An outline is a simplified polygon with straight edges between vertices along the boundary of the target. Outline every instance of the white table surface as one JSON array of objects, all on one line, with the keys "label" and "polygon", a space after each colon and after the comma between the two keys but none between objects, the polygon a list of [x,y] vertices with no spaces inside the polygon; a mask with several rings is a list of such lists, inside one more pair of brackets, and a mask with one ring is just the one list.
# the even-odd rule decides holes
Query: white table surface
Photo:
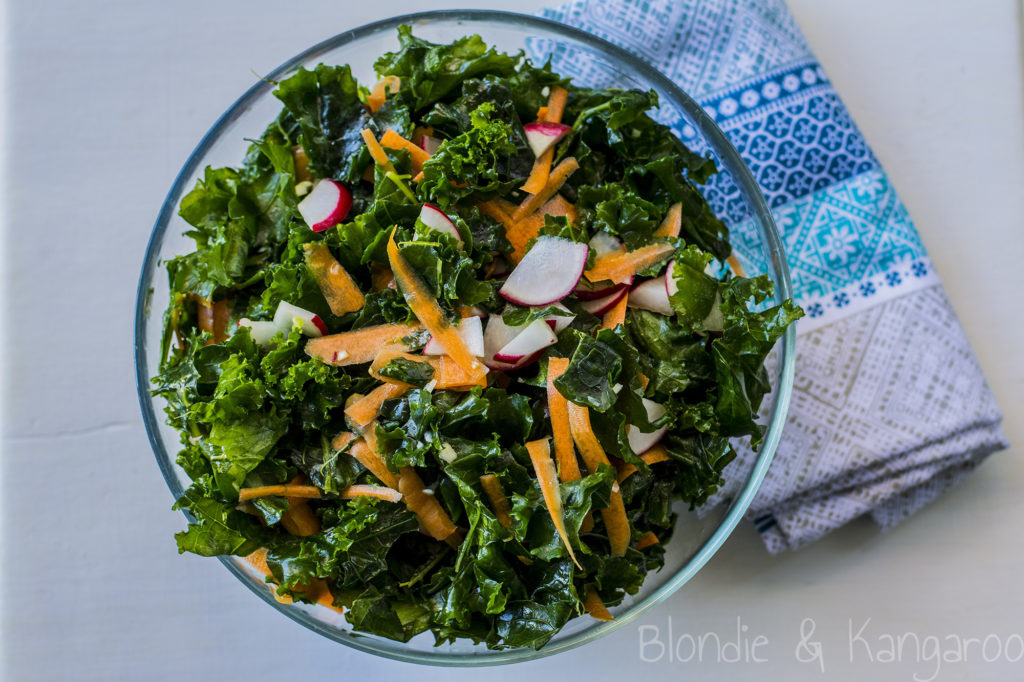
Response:
[{"label": "white table surface", "polygon": [[[253,79],[313,42],[361,23],[439,3],[306,1],[300,5],[276,1],[99,2],[11,0],[6,17],[7,119],[2,157],[8,172],[5,186],[4,441],[2,452],[2,650],[0,668],[10,680],[351,679],[387,680],[415,674],[417,680],[611,679],[624,673],[652,680],[1007,680],[1024,678],[1024,662],[1011,664],[1024,631],[1024,517],[1022,513],[1024,369],[1021,264],[1024,260],[1024,127],[1019,10],[1016,0],[791,0],[793,10],[825,67],[907,203],[1007,416],[1005,427],[1016,447],[994,456],[964,484],[888,534],[860,521],[800,552],[770,558],[749,525],[742,526],[698,577],[663,605],[599,643],[521,667],[453,672],[379,660],[313,635],[256,599],[214,560],[177,555],[171,535],[184,525],[151,457],[136,401],[131,356],[134,295],[140,260],[157,209],[178,168],[209,125]],[[734,641],[738,618],[747,642],[764,636],[757,660],[680,662],[641,645],[640,625],[657,626],[664,641],[670,618],[676,635],[715,633],[724,641]],[[885,635],[936,636],[944,650],[967,643],[966,662],[918,660],[911,646],[897,662],[884,662]],[[799,661],[800,628],[814,624],[825,667]],[[849,639],[863,625],[873,660],[859,641],[850,657]],[[542,0],[519,0],[520,11],[540,9]],[[994,658],[996,640],[1010,648],[994,663]],[[985,655],[976,641],[995,635]],[[462,6],[500,7],[503,3],[479,1]]]}]

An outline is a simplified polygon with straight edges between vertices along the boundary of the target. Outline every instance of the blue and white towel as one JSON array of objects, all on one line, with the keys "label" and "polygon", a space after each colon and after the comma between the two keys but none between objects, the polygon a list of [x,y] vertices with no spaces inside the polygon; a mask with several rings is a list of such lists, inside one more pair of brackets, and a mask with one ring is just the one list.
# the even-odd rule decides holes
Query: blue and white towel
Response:
[{"label": "blue and white towel", "polygon": [[[899,522],[968,474],[986,455],[1008,446],[999,425],[1001,415],[975,357],[906,210],[781,0],[579,0],[544,12],[543,16],[589,31],[644,58],[695,98],[730,138],[754,174],[771,206],[786,249],[796,298],[808,316],[799,322],[795,388],[788,420],[775,459],[749,513],[771,553],[804,546],[860,515],[869,514],[885,529]],[[743,229],[744,211],[735,186],[712,178],[705,193],[714,211],[733,227],[733,245],[741,260],[758,270],[760,253],[755,232]],[[685,141],[695,133],[685,125],[677,131]]]}]

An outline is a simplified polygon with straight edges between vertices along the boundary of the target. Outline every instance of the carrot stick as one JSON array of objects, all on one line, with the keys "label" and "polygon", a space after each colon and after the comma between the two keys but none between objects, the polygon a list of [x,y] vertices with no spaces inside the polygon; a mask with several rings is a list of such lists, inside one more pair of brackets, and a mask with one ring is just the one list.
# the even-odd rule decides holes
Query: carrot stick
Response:
[{"label": "carrot stick", "polygon": [[536,115],[537,121],[542,122],[547,121],[548,108],[547,104],[539,107]]},{"label": "carrot stick", "polygon": [[626,311],[628,300],[628,292],[609,310],[604,315],[602,321],[602,328],[613,329],[619,325],[624,324]]},{"label": "carrot stick", "polygon": [[391,75],[387,75],[380,79],[375,85],[371,92],[367,97],[367,103],[372,112],[376,112],[385,103],[387,92],[396,92],[400,89],[401,81],[397,76]]},{"label": "carrot stick", "polygon": [[542,189],[526,198],[511,216],[513,221],[518,222],[536,210],[561,189],[565,182],[579,166],[576,158],[570,157],[560,162],[551,172],[549,177]]},{"label": "carrot stick", "polygon": [[316,486],[306,485],[270,485],[248,488],[242,488],[239,493],[239,502],[242,502],[266,496],[285,496],[299,498],[312,498],[314,499],[322,497],[320,491]]},{"label": "carrot stick", "polygon": [[664,238],[671,237],[678,237],[681,231],[682,203],[675,203],[670,208],[665,218],[653,234],[654,237]]},{"label": "carrot stick", "polygon": [[413,174],[418,174],[421,170],[423,164],[429,159],[431,155],[419,146],[401,136],[392,129],[387,129],[381,137],[380,144],[384,147],[398,150],[405,149],[410,153]]},{"label": "carrot stick", "polygon": [[402,494],[395,490],[389,487],[375,485],[355,484],[347,487],[339,492],[341,499],[354,499],[358,497],[370,497],[391,502],[398,502],[402,500]]},{"label": "carrot stick", "polygon": [[425,485],[413,467],[405,466],[400,469],[398,484],[398,491],[402,494],[407,507],[416,514],[424,528],[435,540],[446,541],[456,532],[457,528],[434,495],[424,492]]},{"label": "carrot stick", "polygon": [[[600,465],[610,463],[592,428],[588,408],[569,401],[568,406],[571,433],[589,472],[594,473]],[[631,533],[618,483],[614,483],[610,497],[610,506],[601,511],[608,536],[613,556],[623,556],[628,545]]]},{"label": "carrot stick", "polygon": [[385,324],[311,339],[306,343],[305,351],[309,356],[318,358],[329,365],[342,366],[367,363],[375,359],[382,346],[396,339],[406,336],[420,327],[416,325],[400,324]]},{"label": "carrot stick", "polygon": [[335,450],[341,451],[346,449],[350,443],[358,438],[357,435],[349,431],[345,431],[338,434],[331,442],[331,447]]},{"label": "carrot stick", "polygon": [[[272,575],[267,562],[268,549],[264,548],[260,548],[245,557],[246,562],[265,576],[268,577]],[[279,603],[289,604],[293,601],[291,595],[281,595],[277,594],[276,587],[272,585],[271,593]]]},{"label": "carrot stick", "polygon": [[742,265],[737,258],[733,252],[727,259],[727,261],[731,268],[734,274],[739,277],[746,277],[745,271]]},{"label": "carrot stick", "polygon": [[303,499],[289,497],[289,509],[283,513],[280,522],[287,532],[293,535],[303,537],[315,534],[320,530],[319,520]]},{"label": "carrot stick", "polygon": [[615,619],[601,600],[594,587],[592,586],[588,588],[587,595],[583,603],[585,611],[592,617],[598,620],[605,621],[612,621]]},{"label": "carrot stick", "polygon": [[[643,461],[649,465],[666,461],[670,459],[663,445],[657,445],[652,448],[640,456]],[[621,484],[626,479],[637,471],[636,466],[630,463],[625,463],[619,470],[617,476],[617,482]]]},{"label": "carrot stick", "polygon": [[213,338],[207,343],[220,343],[227,338],[226,331],[231,312],[226,299],[222,299],[212,304],[202,297],[194,296],[197,302],[198,326],[200,330],[211,334]]},{"label": "carrot stick", "polygon": [[456,328],[448,321],[437,302],[427,290],[417,274],[400,253],[394,237],[397,227],[392,230],[387,249],[389,260],[397,282],[409,306],[420,322],[438,342],[447,354],[471,375],[486,374],[486,368],[469,350]]},{"label": "carrot stick", "polygon": [[651,531],[647,531],[641,536],[636,545],[637,550],[641,550],[653,545],[660,544],[658,537]]},{"label": "carrot stick", "polygon": [[460,390],[469,390],[475,386],[487,387],[487,375],[479,372],[468,373],[457,362],[447,355],[441,355],[438,360],[435,388],[439,389]]},{"label": "carrot stick", "polygon": [[545,215],[560,216],[564,215],[572,221],[577,221],[578,215],[574,205],[568,202],[557,193],[537,211],[523,219],[513,224],[511,228],[506,228],[506,236],[513,248],[510,258],[516,265],[525,254],[527,245],[531,240],[537,237],[544,224]]},{"label": "carrot stick", "polygon": [[669,256],[675,250],[672,245],[665,243],[654,243],[633,251],[615,251],[602,256],[596,259],[592,268],[584,273],[587,279],[592,282],[608,280],[618,283],[626,282],[631,277]]},{"label": "carrot stick", "polygon": [[554,385],[554,381],[565,372],[569,364],[569,358],[550,357],[548,361],[547,378],[547,395],[549,411],[552,427],[555,457],[557,462],[560,480],[565,481],[580,479],[580,472],[573,445],[569,422],[568,404],[566,398],[560,394]]},{"label": "carrot stick", "polygon": [[[372,449],[365,439],[355,441],[349,452],[352,456],[386,486],[395,490],[398,485],[398,477],[389,470],[380,455]],[[369,429],[364,430],[368,433]]]},{"label": "carrot stick", "polygon": [[551,457],[548,438],[526,442],[526,447],[529,453],[545,503],[555,527],[575,565],[582,569],[576,558],[566,532],[560,489],[554,463]]},{"label": "carrot stick", "polygon": [[395,169],[386,153],[369,129],[362,129],[361,134],[372,158],[376,163],[384,168],[386,172],[396,173]]},{"label": "carrot stick", "polygon": [[371,274],[371,285],[374,291],[379,291],[388,288],[395,288],[394,276],[390,268],[375,263],[372,267]]},{"label": "carrot stick", "polygon": [[364,429],[378,416],[382,403],[386,400],[400,396],[408,390],[409,385],[402,383],[385,382],[345,409],[345,414],[351,421],[354,426],[360,430]]},{"label": "carrot stick", "polygon": [[[431,356],[425,356],[421,354],[406,353],[407,347],[399,343],[392,343],[384,346],[369,367],[368,374],[372,377],[384,382],[401,383],[381,374],[380,371],[391,361],[399,358],[415,362],[422,362],[430,365],[436,374],[438,370],[438,358]],[[409,388],[409,384],[402,384]]]},{"label": "carrot stick", "polygon": [[365,298],[352,278],[333,256],[327,246],[322,243],[308,243],[303,246],[306,264],[313,272],[318,285],[333,313],[338,316],[360,310],[365,302]]},{"label": "carrot stick", "polygon": [[520,189],[525,192],[535,194],[542,190],[546,184],[549,177],[554,156],[555,148],[552,146],[546,150],[538,157],[535,160],[530,173],[525,183]]},{"label": "carrot stick", "polygon": [[545,121],[555,123],[561,123],[561,121],[567,100],[568,93],[566,89],[560,86],[556,86],[550,91]]},{"label": "carrot stick", "polygon": [[487,474],[480,476],[480,483],[491,504],[496,517],[503,527],[510,528],[512,521],[510,515],[510,506],[502,488],[500,482],[494,474]]}]

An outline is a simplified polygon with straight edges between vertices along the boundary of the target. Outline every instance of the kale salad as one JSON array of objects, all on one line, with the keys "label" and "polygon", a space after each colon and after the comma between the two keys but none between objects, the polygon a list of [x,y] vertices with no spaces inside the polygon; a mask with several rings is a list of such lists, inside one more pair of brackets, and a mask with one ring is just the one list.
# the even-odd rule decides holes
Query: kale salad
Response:
[{"label": "kale salad", "polygon": [[176,538],[180,552],[246,557],[279,601],[312,603],[341,612],[354,630],[402,641],[429,630],[440,644],[464,637],[491,647],[541,647],[573,617],[612,619],[608,609],[638,591],[648,572],[662,568],[679,501],[695,509],[720,486],[737,436],[760,442],[757,409],[770,387],[763,361],[777,340],[802,313],[792,302],[768,308],[773,289],[767,276],[746,278],[731,254],[728,232],[697,189],[716,170],[712,160],[695,153],[647,114],[659,104],[654,91],[582,88],[544,66],[490,48],[476,35],[438,46],[400,28],[399,49],[376,59],[377,83],[359,84],[348,66],[319,65],[274,84],[283,109],[235,168],[208,168],[179,206],[196,250],[166,262],[171,291],[154,394],[165,400],[168,422],[182,434],[177,461],[193,482],[176,504],[193,520]]}]

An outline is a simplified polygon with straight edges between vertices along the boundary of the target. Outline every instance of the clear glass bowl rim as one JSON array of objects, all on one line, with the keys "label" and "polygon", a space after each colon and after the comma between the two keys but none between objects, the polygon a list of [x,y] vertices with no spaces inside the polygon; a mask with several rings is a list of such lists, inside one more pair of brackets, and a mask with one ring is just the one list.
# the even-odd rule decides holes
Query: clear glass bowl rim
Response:
[{"label": "clear glass bowl rim", "polygon": [[[595,35],[545,18],[500,10],[468,10],[448,9],[404,14],[373,22],[339,34],[310,47],[273,70],[239,97],[201,139],[176,177],[162,205],[148,243],[137,292],[134,339],[137,390],[147,435],[162,474],[176,500],[183,492],[172,469],[172,460],[159,435],[158,420],[150,397],[145,344],[145,323],[150,307],[149,285],[158,265],[159,248],[177,207],[177,200],[205,155],[224,131],[269,84],[316,56],[375,33],[396,29],[399,25],[434,20],[498,21],[561,34],[632,68],[688,113],[753,204],[754,218],[764,226],[764,235],[776,276],[776,301],[792,298],[790,275],[781,238],[760,187],[733,145],[697,102],[655,68],[629,52]],[[776,450],[790,402],[793,381],[796,334],[791,326],[778,345],[780,385],[772,387],[777,397],[759,455],[743,488],[732,502],[726,516],[689,562],[665,583],[612,620],[551,643],[539,650],[521,648],[467,653],[452,653],[439,649],[428,652],[379,647],[376,639],[338,631],[298,610],[278,603],[227,557],[218,557],[227,569],[260,598],[296,622],[328,638],[361,651],[400,661],[438,666],[463,667],[505,664],[538,659],[575,648],[619,629],[664,600],[686,583],[719,549],[746,512],[762,482]]]}]

